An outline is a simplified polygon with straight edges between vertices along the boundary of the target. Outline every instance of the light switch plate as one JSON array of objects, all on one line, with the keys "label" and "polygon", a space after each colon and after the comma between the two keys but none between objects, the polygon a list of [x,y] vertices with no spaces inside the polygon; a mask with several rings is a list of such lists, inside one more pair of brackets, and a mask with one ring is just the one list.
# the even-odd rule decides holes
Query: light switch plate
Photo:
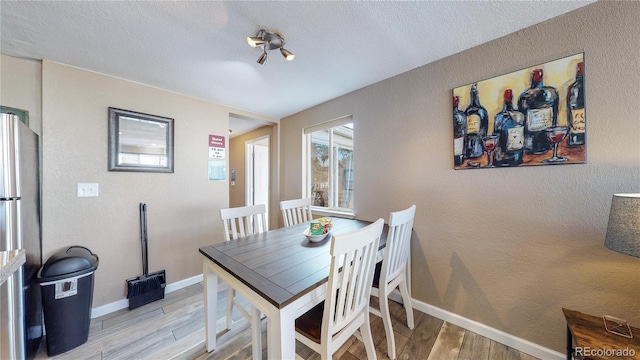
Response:
[{"label": "light switch plate", "polygon": [[77,183],[77,197],[97,197],[99,192],[99,190],[98,183]]}]

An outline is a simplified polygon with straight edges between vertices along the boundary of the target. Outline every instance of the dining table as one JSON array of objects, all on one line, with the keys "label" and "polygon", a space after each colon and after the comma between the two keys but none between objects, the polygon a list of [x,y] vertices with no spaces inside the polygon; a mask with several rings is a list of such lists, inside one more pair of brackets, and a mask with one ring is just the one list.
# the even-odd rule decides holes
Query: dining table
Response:
[{"label": "dining table", "polygon": [[[303,233],[311,226],[309,221],[287,227],[279,228],[238,239],[201,247],[199,251],[203,257],[203,271],[206,347],[208,353],[215,350],[218,331],[216,321],[218,280],[221,279],[259,310],[267,318],[267,353],[269,359],[295,359],[295,319],[325,299],[331,261],[330,248],[332,235],[350,232],[364,227],[372,223],[371,221],[333,217],[329,217],[332,223],[331,234],[321,241],[312,243]],[[379,244],[379,252],[385,247],[388,226],[385,225]]]}]

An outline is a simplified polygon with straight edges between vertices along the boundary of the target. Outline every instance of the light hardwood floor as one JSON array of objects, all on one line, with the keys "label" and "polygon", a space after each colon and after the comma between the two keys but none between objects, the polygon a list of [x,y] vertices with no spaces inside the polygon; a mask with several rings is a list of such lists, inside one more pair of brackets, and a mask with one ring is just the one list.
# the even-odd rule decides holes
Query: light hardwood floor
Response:
[{"label": "light hardwood floor", "polygon": [[[219,347],[211,353],[205,352],[204,336],[203,285],[199,283],[168,294],[163,299],[132,310],[124,309],[92,320],[88,342],[54,358],[75,360],[84,359],[98,360],[115,359],[170,359],[201,360],[218,359],[251,359],[251,337],[248,325],[240,315],[236,314],[234,318],[240,320],[232,330],[219,337]],[[434,317],[414,310],[415,329],[407,329],[402,306],[391,301],[392,316],[398,359],[459,360],[466,359],[485,360],[536,360],[533,357]],[[335,354],[334,360],[355,360],[367,358],[363,343],[353,337]],[[371,314],[371,325],[378,359],[387,359],[386,342],[382,320]],[[296,349],[298,355],[304,359],[317,360],[320,356],[298,342]],[[36,359],[48,359],[44,340]],[[224,306],[218,306],[219,326],[224,327]],[[219,292],[219,304],[226,305],[226,291]],[[263,319],[263,348],[266,344],[266,320]],[[377,299],[372,297],[372,304],[377,306]],[[261,355],[266,360],[266,348]]]}]

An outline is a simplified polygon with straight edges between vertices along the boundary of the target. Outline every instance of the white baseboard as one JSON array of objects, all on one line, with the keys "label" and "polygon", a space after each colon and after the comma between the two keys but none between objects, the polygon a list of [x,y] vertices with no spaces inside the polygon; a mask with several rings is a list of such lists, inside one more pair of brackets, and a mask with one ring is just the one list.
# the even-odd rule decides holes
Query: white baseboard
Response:
[{"label": "white baseboard", "polygon": [[[92,319],[129,307],[129,302],[126,298],[98,307],[92,308],[91,317]],[[197,283],[202,282],[203,278],[203,274],[199,274],[190,278],[185,279],[166,285],[165,290],[165,294],[166,294]]]},{"label": "white baseboard", "polygon": [[128,299],[125,298],[99,307],[92,308],[91,314],[91,318],[97,318],[105,315],[128,307]]},{"label": "white baseboard", "polygon": [[531,342],[517,337],[475,321],[447,311],[412,298],[412,302],[413,308],[430,315],[456,325],[473,332],[522,352],[541,359],[558,360],[562,360],[566,359],[566,355]]},{"label": "white baseboard", "polygon": [[166,293],[170,293],[177,290],[181,289],[185,287],[193,285],[203,281],[203,276],[202,274],[198,274],[198,275],[169,284],[167,284],[165,291]]}]

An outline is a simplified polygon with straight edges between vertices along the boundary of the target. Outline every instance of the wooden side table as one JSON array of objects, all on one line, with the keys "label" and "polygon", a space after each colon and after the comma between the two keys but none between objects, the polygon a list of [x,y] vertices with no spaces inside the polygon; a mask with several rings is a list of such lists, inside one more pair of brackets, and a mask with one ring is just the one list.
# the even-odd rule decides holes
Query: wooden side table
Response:
[{"label": "wooden side table", "polygon": [[575,359],[606,360],[611,360],[615,359],[620,360],[640,360],[640,329],[635,327],[630,327],[634,338],[628,338],[608,332],[605,328],[603,318],[591,315],[584,314],[580,312],[563,308],[563,312],[567,323],[567,360]]}]

